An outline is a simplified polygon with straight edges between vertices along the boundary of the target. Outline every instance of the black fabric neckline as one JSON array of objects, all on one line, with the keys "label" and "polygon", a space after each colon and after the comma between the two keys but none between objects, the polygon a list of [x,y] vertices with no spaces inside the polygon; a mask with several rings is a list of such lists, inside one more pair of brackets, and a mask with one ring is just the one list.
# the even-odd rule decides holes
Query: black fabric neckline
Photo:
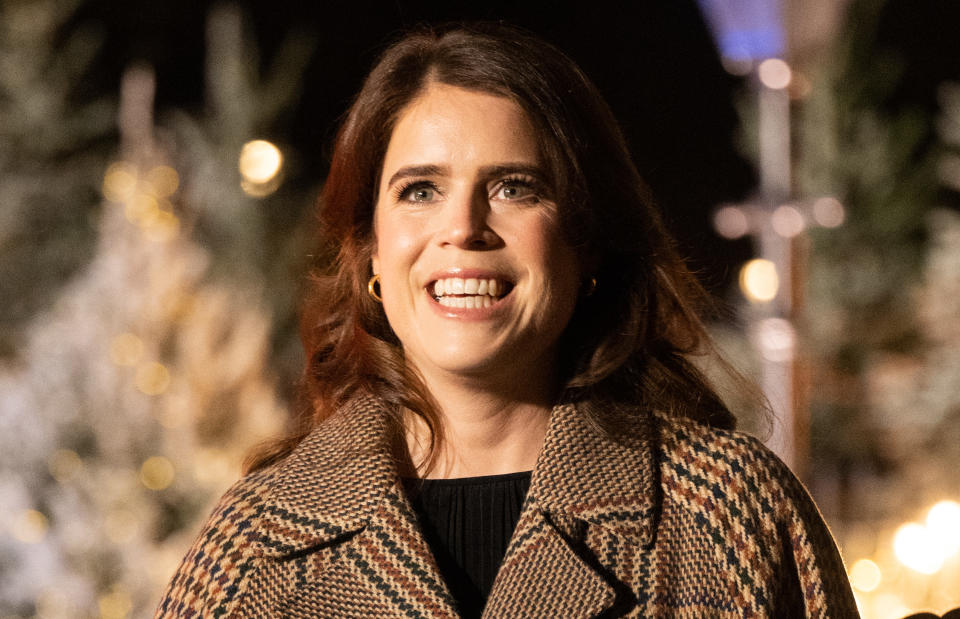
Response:
[{"label": "black fabric neckline", "polygon": [[404,484],[442,486],[448,485],[455,486],[480,484],[513,481],[532,477],[532,471],[522,471],[510,473],[480,476],[449,478],[417,478],[403,477]]},{"label": "black fabric neckline", "polygon": [[456,602],[461,616],[467,618],[480,617],[519,516],[531,482],[532,471],[505,474],[445,479],[426,479],[404,478],[403,482],[426,541],[436,561],[441,574]]}]

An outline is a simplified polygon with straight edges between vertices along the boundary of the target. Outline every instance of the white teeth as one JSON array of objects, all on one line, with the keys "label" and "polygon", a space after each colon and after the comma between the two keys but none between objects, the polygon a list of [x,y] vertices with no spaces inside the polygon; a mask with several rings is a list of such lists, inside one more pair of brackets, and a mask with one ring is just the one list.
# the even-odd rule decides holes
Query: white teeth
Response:
[{"label": "white teeth", "polygon": [[433,296],[440,298],[446,295],[473,295],[498,297],[504,286],[495,278],[488,279],[470,278],[466,279],[460,278],[446,278],[444,279],[439,279],[433,283]]},{"label": "white teeth", "polygon": [[477,308],[490,307],[494,302],[492,298],[488,296],[462,296],[458,297],[452,296],[443,296],[439,298],[438,303],[443,306],[447,307],[471,309]]}]

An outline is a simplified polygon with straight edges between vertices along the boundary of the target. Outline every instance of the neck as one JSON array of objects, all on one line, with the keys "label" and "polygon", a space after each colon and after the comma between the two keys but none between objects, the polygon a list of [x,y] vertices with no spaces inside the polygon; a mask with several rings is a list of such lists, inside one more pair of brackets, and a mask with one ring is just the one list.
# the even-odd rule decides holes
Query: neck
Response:
[{"label": "neck", "polygon": [[[439,406],[443,430],[443,440],[434,466],[428,471],[419,471],[429,478],[451,478],[503,474],[533,469],[542,446],[553,401],[552,381],[534,381],[524,378],[497,382],[498,388],[483,387],[476,381],[459,378],[441,381],[434,377],[424,377],[430,391]],[[420,416],[410,413],[406,417],[406,442],[413,462],[424,463],[429,445],[429,433]]]}]

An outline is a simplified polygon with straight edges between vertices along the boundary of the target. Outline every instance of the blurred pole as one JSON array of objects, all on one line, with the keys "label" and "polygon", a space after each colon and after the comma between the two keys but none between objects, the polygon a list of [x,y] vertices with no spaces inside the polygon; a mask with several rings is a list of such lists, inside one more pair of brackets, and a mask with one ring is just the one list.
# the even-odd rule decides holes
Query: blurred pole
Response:
[{"label": "blurred pole", "polygon": [[791,195],[790,104],[787,89],[791,76],[790,67],[781,59],[786,53],[786,40],[782,8],[779,0],[697,0],[718,47],[724,66],[732,73],[750,76],[750,83],[757,109],[758,169],[760,180],[757,204],[747,208],[751,212],[749,230],[754,236],[759,257],[775,268],[773,295],[753,302],[745,311],[749,337],[760,361],[762,389],[775,415],[773,432],[767,443],[790,467],[801,472],[806,468],[801,460],[795,432],[799,412],[796,406],[798,382],[794,373],[796,334],[792,321],[795,309],[793,300],[800,297],[794,272],[791,231],[784,228],[793,213],[797,213],[802,230],[802,215],[786,205]]},{"label": "blurred pole", "polygon": [[795,431],[798,411],[794,409],[795,397],[794,362],[797,337],[793,325],[793,304],[794,290],[792,241],[775,228],[777,208],[787,203],[791,194],[790,105],[786,88],[790,79],[790,71],[785,62],[777,59],[768,59],[759,64],[752,81],[758,108],[760,199],[765,215],[757,233],[759,256],[775,264],[780,283],[778,293],[772,301],[757,309],[752,318],[753,339],[761,361],[761,385],[776,417],[768,445],[792,468],[800,468]]}]

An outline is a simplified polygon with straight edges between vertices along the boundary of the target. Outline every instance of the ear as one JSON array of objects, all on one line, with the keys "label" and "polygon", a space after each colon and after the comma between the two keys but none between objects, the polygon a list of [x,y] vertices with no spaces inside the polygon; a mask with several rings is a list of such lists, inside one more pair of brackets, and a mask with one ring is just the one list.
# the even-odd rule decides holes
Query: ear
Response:
[{"label": "ear", "polygon": [[372,274],[380,274],[380,266],[378,257],[374,254],[372,257],[371,262],[372,270]]}]

